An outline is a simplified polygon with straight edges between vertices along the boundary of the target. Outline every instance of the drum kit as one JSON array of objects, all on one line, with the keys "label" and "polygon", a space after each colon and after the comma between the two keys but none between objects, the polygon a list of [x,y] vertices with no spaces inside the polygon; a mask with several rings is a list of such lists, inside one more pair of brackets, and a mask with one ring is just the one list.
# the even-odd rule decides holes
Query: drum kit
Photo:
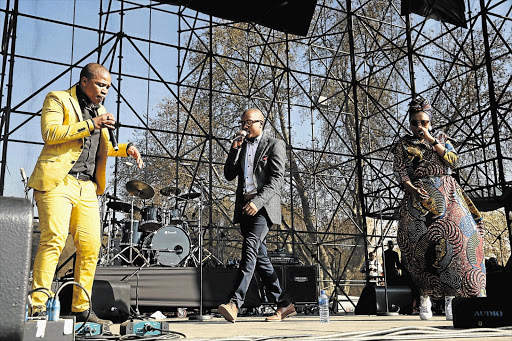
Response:
[{"label": "drum kit", "polygon": [[[200,220],[202,204],[200,200],[195,204],[199,211],[198,234],[192,227],[182,214],[178,203],[193,203],[193,200],[200,197],[200,193],[192,192],[182,194],[179,188],[167,187],[161,189],[160,194],[166,198],[161,206],[153,204],[145,206],[142,209],[134,205],[134,198],[145,200],[152,199],[156,191],[149,185],[139,180],[133,180],[126,183],[126,189],[132,198],[130,203],[120,201],[118,197],[107,195],[110,200],[106,205],[107,209],[104,221],[104,234],[107,238],[100,259],[100,265],[171,266],[199,266],[202,253],[207,252],[209,258],[213,258],[220,263],[213,255],[202,247]],[[115,212],[129,214],[130,218],[119,221],[115,219]],[[190,238],[193,233],[200,235],[195,240]],[[140,216],[140,220],[136,220],[134,215]],[[170,205],[173,200],[175,205]],[[198,246],[191,243],[197,242]]]}]

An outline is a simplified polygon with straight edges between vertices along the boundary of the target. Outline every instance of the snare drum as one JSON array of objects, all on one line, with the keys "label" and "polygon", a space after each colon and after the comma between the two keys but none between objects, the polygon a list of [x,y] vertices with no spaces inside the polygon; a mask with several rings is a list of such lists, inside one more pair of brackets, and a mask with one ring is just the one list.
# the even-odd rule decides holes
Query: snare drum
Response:
[{"label": "snare drum", "polygon": [[151,234],[144,239],[143,246],[143,250],[149,253],[156,261],[159,265],[170,266],[178,266],[189,256],[191,245],[189,237],[185,231],[177,226],[166,226]]},{"label": "snare drum", "polygon": [[144,207],[141,211],[141,218],[142,216],[140,227],[141,231],[151,232],[155,231],[162,227],[162,221],[160,213],[160,208],[152,205],[153,206],[148,206]]}]

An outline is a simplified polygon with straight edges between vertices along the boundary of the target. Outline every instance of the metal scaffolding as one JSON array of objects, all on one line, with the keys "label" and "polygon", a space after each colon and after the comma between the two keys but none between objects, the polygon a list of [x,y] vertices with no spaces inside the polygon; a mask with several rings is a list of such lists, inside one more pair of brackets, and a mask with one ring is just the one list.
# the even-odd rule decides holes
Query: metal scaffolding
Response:
[{"label": "metal scaffolding", "polygon": [[[0,184],[1,195],[16,195],[12,167],[33,165],[42,141],[36,133],[43,94],[75,83],[78,69],[90,61],[104,64],[114,76],[106,107],[115,113],[118,124],[116,134],[119,140],[136,139],[149,168],[139,173],[119,159],[113,160],[110,190],[114,195],[126,196],[123,185],[133,177],[151,184],[156,190],[171,186],[202,193],[207,208],[203,219],[209,250],[225,263],[226,251],[237,246],[238,234],[231,221],[234,185],[223,180],[222,169],[236,121],[245,108],[257,106],[266,114],[266,131],[287,143],[286,185],[283,191],[283,224],[268,235],[272,248],[299,254],[303,263],[318,265],[323,272],[321,287],[334,286],[343,294],[351,281],[347,272],[359,265],[369,249],[378,247],[390,232],[402,194],[392,173],[391,145],[408,129],[406,107],[413,94],[422,94],[433,102],[435,126],[454,138],[462,163],[455,175],[466,192],[485,210],[504,207],[509,238],[512,234],[510,189],[512,177],[511,149],[512,129],[509,121],[512,111],[512,9],[508,1],[467,1],[468,30],[414,15],[400,16],[400,0],[318,2],[308,36],[298,37],[250,23],[224,21],[184,8],[152,1],[100,0],[87,2],[87,7],[96,6],[94,11],[84,11],[83,4],[74,1],[71,15],[66,18],[51,14],[44,18],[24,0],[5,0],[3,10],[2,73],[0,82],[2,146]],[[71,54],[69,58],[47,53],[43,47],[18,51],[17,41],[28,39],[41,40]],[[40,70],[37,80],[29,85],[17,75],[30,66]],[[72,37],[64,41],[52,40],[51,33],[63,30]],[[180,208],[194,221],[194,205],[187,203]],[[36,32],[20,34],[22,24],[42,29]],[[18,161],[21,155],[31,155],[35,159]],[[157,205],[168,200],[155,198]]]}]

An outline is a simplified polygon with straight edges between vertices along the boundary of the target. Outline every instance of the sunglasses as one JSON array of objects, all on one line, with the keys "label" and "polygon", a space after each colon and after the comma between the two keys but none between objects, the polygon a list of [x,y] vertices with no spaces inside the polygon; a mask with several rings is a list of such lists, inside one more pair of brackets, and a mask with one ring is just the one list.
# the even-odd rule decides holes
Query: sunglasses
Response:
[{"label": "sunglasses", "polygon": [[265,122],[262,120],[247,120],[243,121],[240,121],[239,123],[242,127],[246,125],[249,127],[253,125],[254,123],[259,122],[263,124]]},{"label": "sunglasses", "polygon": [[426,127],[430,121],[428,120],[411,120],[410,123],[411,125],[417,127],[415,126],[423,125],[421,126]]}]

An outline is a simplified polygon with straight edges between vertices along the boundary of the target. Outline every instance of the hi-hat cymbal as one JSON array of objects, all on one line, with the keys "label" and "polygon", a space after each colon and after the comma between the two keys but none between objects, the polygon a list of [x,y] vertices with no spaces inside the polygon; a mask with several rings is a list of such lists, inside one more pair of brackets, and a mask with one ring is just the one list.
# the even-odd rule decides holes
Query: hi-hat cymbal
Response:
[{"label": "hi-hat cymbal", "polygon": [[165,196],[177,195],[181,193],[181,191],[179,188],[175,187],[165,187],[160,190],[160,193]]},{"label": "hi-hat cymbal", "polygon": [[188,200],[197,198],[201,196],[201,194],[196,192],[188,192],[190,193],[185,193],[177,197],[177,200]]},{"label": "hi-hat cymbal", "polygon": [[[129,203],[117,201],[112,201],[108,203],[107,202],[107,207],[108,207],[116,211],[121,211],[126,213],[130,213],[131,209],[131,204]],[[134,205],[133,207],[134,211],[134,213],[136,213],[140,212],[140,208]]]},{"label": "hi-hat cymbal", "polygon": [[138,197],[142,199],[149,199],[153,197],[154,195],[154,189],[149,185],[141,181],[135,180],[131,180],[126,184],[126,188],[130,195],[133,195]]}]

